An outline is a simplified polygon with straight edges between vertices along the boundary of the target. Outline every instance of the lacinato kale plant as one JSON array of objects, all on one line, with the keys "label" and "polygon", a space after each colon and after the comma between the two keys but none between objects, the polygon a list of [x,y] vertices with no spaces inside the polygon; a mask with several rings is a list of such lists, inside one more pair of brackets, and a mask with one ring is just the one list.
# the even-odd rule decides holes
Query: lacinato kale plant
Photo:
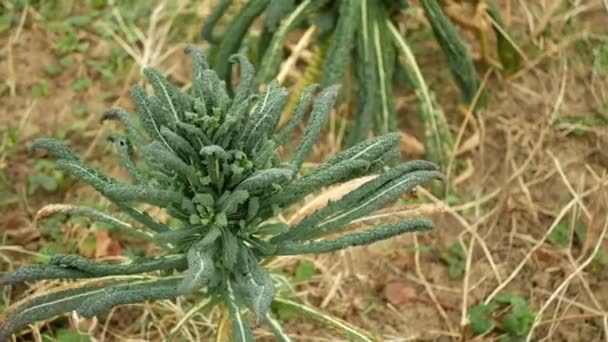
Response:
[{"label": "lacinato kale plant", "polygon": [[[265,84],[276,77],[285,58],[284,46],[289,34],[298,30],[314,30],[310,51],[314,54],[294,88],[294,94],[310,83],[318,82],[324,87],[338,83],[347,84],[343,90],[344,99],[354,102],[346,145],[351,146],[367,138],[371,130],[376,136],[396,131],[399,119],[395,106],[397,85],[404,82],[418,98],[420,120],[423,125],[424,142],[427,158],[446,168],[453,150],[453,137],[444,114],[434,97],[405,35],[399,26],[405,10],[417,7],[424,13],[435,38],[445,57],[447,69],[461,92],[463,102],[468,106],[472,106],[481,84],[472,56],[457,27],[448,16],[443,7],[456,2],[433,0],[421,0],[416,3],[402,0],[250,0],[243,5],[241,1],[222,0],[203,25],[202,36],[212,44],[213,67],[221,77],[230,78],[230,65],[226,57],[239,51],[245,51],[255,59],[257,71],[256,84]],[[498,52],[502,56],[510,52],[510,58],[516,58],[498,12],[489,0],[467,1],[483,12],[478,17],[487,16],[494,18],[490,25],[496,30]],[[261,17],[261,32],[256,36],[250,28]],[[485,40],[480,38],[483,48]]]},{"label": "lacinato kale plant", "polygon": [[[58,206],[60,212],[88,217],[145,238],[162,248],[162,253],[122,262],[100,262],[75,255],[54,255],[47,264],[25,266],[2,277],[0,283],[6,285],[54,279],[74,280],[58,290],[35,294],[10,306],[0,317],[0,340],[4,340],[30,323],[73,311],[80,317],[90,318],[107,314],[113,306],[152,300],[165,300],[197,293],[208,297],[230,313],[235,341],[253,340],[252,326],[269,322],[280,340],[289,340],[277,327],[269,309],[275,297],[273,278],[262,265],[274,256],[327,253],[353,246],[364,245],[405,233],[431,229],[432,221],[425,219],[412,219],[354,231],[351,222],[393,202],[419,185],[442,176],[434,164],[424,161],[412,161],[392,166],[399,158],[398,134],[390,133],[356,144],[303,175],[299,172],[317,140],[336,99],[338,87],[309,86],[301,95],[289,122],[277,131],[275,127],[288,97],[288,91],[272,81],[260,95],[254,91],[254,68],[243,55],[230,56],[230,62],[240,66],[239,82],[232,95],[200,51],[190,47],[187,51],[193,56],[192,85],[187,91],[182,91],[157,70],[148,67],[144,73],[154,91],[152,96],[137,84],[130,92],[136,107],[138,123],[124,110],[115,107],[103,114],[103,120],[117,120],[125,126],[125,133],[111,133],[107,139],[114,145],[121,164],[131,176],[130,183],[117,180],[86,164],[70,149],[58,141],[50,139],[37,140],[30,147],[34,150],[44,149],[55,158],[58,168],[92,186],[131,220],[127,221],[96,209],[78,206]],[[280,214],[319,189],[365,175],[376,175],[362,185],[291,226],[280,220]],[[147,213],[153,207],[162,208],[177,224],[164,222]],[[292,144],[295,129],[306,118],[307,122],[297,144]],[[282,159],[277,149],[284,145],[293,152],[289,160]]]}]

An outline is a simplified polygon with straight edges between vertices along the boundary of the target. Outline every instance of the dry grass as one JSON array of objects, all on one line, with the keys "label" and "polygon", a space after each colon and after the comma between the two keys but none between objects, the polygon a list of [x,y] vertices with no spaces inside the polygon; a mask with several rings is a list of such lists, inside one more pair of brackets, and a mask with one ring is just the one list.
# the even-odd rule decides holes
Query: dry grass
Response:
[{"label": "dry grass", "polygon": [[[305,259],[314,263],[317,273],[308,281],[291,284],[300,297],[330,313],[380,335],[385,341],[454,340],[500,340],[499,331],[473,339],[467,326],[469,310],[474,305],[490,302],[505,291],[523,296],[537,314],[528,341],[608,341],[608,265],[600,265],[597,256],[608,251],[607,234],[608,134],[606,126],[590,128],[582,137],[574,134],[580,127],[557,124],[563,118],[574,114],[595,113],[608,103],[607,76],[593,72],[591,65],[582,62],[575,45],[583,38],[595,43],[608,42],[608,0],[534,2],[506,0],[498,2],[528,59],[521,71],[505,80],[490,68],[484,74],[484,85],[491,95],[486,108],[462,115],[453,99],[454,90],[439,72],[434,74],[436,59],[419,61],[437,87],[435,92],[458,136],[452,159],[465,162],[465,169],[452,168],[447,172],[459,200],[450,205],[421,188],[417,194],[429,204],[389,208],[365,218],[361,224],[420,213],[434,218],[437,223],[434,232],[402,237],[368,247],[352,249],[331,255],[279,258],[268,266],[292,273]],[[73,119],[65,111],[72,97],[70,89],[59,89],[54,99],[29,99],[29,88],[41,73],[37,62],[54,59],[47,39],[54,40],[31,6],[18,15],[19,24],[0,36],[3,48],[0,69],[7,87],[0,97],[0,126],[19,122],[20,144],[40,135],[49,135]],[[70,316],[70,327],[90,332],[98,341],[127,340],[131,341],[158,340],[175,332],[190,341],[209,340],[221,327],[223,313],[215,309],[203,315],[198,311],[206,303],[180,299],[116,308],[104,321],[83,321]],[[2,270],[14,269],[30,256],[39,256],[40,240],[32,214],[50,200],[76,203],[82,192],[78,186],[69,189],[64,196],[28,195],[26,183],[34,165],[22,147],[9,158],[0,152],[0,166],[9,176],[20,203],[1,209],[0,223],[9,244],[0,247]],[[136,67],[125,78],[115,103],[123,103],[126,86],[139,78],[138,70],[147,65],[163,65],[176,80],[188,79],[177,51],[183,46],[167,43],[167,34],[174,24],[175,13],[166,13],[161,2],[153,12],[149,27],[142,31],[124,25],[122,35],[112,34],[112,39],[128,53]],[[73,140],[91,161],[103,161],[107,157],[99,143],[104,131],[96,123],[98,113],[107,105],[95,99],[96,85],[86,94],[92,114],[83,133]],[[346,107],[332,114],[326,142],[316,147],[314,160],[322,160],[335,153],[344,135]],[[292,53],[279,76],[287,84],[300,76],[297,66],[308,63],[311,31],[288,47]],[[294,339],[305,341],[338,341],[335,332],[308,321],[291,321],[286,329]],[[462,278],[452,279],[438,255],[457,242],[467,252]],[[395,306],[382,293],[391,281],[407,282],[416,292],[413,300]],[[316,206],[342,193],[346,185],[320,193],[286,220],[297,221]],[[398,110],[404,114],[403,128],[413,142],[420,138],[407,121],[415,109],[409,93],[403,93]],[[564,222],[569,226],[568,243],[563,247],[547,241]],[[575,239],[575,223],[581,220],[588,230],[584,242]],[[42,322],[30,328],[34,340],[41,340]],[[264,327],[257,332],[262,339],[272,340]],[[3,297],[16,299],[10,289],[4,289]],[[208,13],[209,7],[201,6],[201,13]],[[75,70],[66,77],[75,77],[80,71]],[[120,23],[121,13],[113,13]]]}]

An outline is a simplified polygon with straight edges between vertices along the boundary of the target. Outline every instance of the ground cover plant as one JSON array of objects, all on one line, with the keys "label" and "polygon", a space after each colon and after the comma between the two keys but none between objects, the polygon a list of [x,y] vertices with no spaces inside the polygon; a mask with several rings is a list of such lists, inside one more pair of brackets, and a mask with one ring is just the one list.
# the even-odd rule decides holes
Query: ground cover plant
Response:
[{"label": "ground cover plant", "polygon": [[[129,233],[139,235],[164,248],[162,255],[142,257],[122,263],[97,262],[77,255],[54,255],[46,265],[26,266],[1,278],[0,283],[4,285],[52,279],[91,279],[83,283],[67,285],[64,289],[34,295],[7,308],[0,319],[0,341],[30,323],[74,310],[81,317],[103,316],[115,305],[174,298],[203,291],[213,301],[225,306],[230,313],[234,341],[253,341],[251,325],[241,309],[246,306],[255,316],[255,326],[267,321],[281,340],[289,340],[269,311],[275,295],[273,279],[261,264],[274,256],[325,253],[353,246],[368,244],[404,233],[431,229],[431,220],[411,219],[319,240],[323,236],[343,232],[351,222],[382,207],[422,184],[443,177],[434,164],[423,161],[412,161],[386,169],[399,158],[398,135],[390,133],[358,144],[340,153],[300,178],[297,174],[319,135],[323,122],[333,107],[338,91],[338,86],[324,88],[315,99],[316,85],[311,86],[303,93],[289,122],[278,132],[273,132],[287,100],[287,90],[272,82],[263,94],[256,94],[253,89],[254,69],[243,55],[230,56],[230,61],[240,65],[240,82],[231,98],[224,83],[208,65],[200,51],[188,48],[193,57],[192,86],[188,92],[182,92],[155,69],[147,68],[144,73],[154,89],[154,95],[150,97],[140,86],[133,86],[131,93],[144,134],[125,111],[116,107],[104,113],[103,120],[119,120],[126,128],[126,134],[112,133],[108,138],[115,146],[121,165],[128,170],[133,183],[127,183],[111,178],[88,166],[66,146],[54,139],[41,139],[32,144],[32,150],[45,149],[54,157],[59,169],[91,185],[136,223],[129,223],[93,208],[78,206],[47,207],[42,215],[49,216],[56,212],[87,217],[113,225]],[[277,219],[278,214],[319,188],[378,172],[380,174],[338,200],[330,203],[291,227]],[[293,131],[310,109],[308,124],[289,162],[281,161],[277,148],[288,141]],[[163,208],[175,220],[170,224],[160,222],[137,207],[135,203],[143,203]],[[136,162],[134,150],[141,156],[144,164]],[[150,276],[145,273],[159,271],[163,276]]]}]

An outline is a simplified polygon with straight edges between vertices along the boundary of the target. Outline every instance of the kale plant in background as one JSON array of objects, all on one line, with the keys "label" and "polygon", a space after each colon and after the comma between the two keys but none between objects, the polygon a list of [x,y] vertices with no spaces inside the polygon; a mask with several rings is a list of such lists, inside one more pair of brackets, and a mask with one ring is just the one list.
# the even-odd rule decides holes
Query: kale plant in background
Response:
[{"label": "kale plant in background", "polygon": [[[221,34],[218,23],[224,14],[239,1],[221,0],[213,14],[203,25],[203,37],[213,43],[214,67],[221,77],[228,78],[230,74],[230,65],[226,58],[240,50],[246,50],[254,59],[259,70],[255,84],[265,84],[276,77],[283,59],[283,45],[289,33],[299,28],[315,27],[317,31],[316,52],[323,55],[309,66],[316,77],[303,77],[302,82],[319,82],[324,86],[340,83],[345,84],[345,78],[350,68],[356,82],[354,86],[344,89],[356,102],[347,145],[352,145],[367,138],[370,130],[379,135],[397,130],[397,120],[394,91],[397,71],[403,71],[408,84],[416,93],[420,107],[419,114],[424,127],[425,145],[428,158],[445,167],[453,147],[452,136],[443,113],[432,96],[409,45],[397,26],[399,14],[408,6],[407,1],[377,0],[255,0],[246,2],[236,14],[227,20]],[[468,106],[472,103],[480,85],[480,80],[468,49],[456,28],[448,18],[437,0],[420,0],[421,4],[438,43],[446,56],[447,66],[461,91],[463,100]],[[264,17],[257,48],[244,49],[245,39],[253,30],[249,29],[256,18]],[[500,19],[497,11],[491,11],[493,16]]]},{"label": "kale plant in background", "polygon": [[[67,205],[45,207],[39,215],[45,217],[58,212],[92,218],[145,238],[162,248],[162,254],[139,258],[123,263],[93,261],[77,255],[54,255],[47,264],[26,266],[4,276],[0,281],[3,285],[54,279],[79,280],[53,291],[35,294],[12,305],[0,316],[0,341],[31,323],[74,311],[81,317],[104,316],[113,306],[200,293],[230,313],[234,338],[238,341],[252,341],[251,318],[257,323],[267,322],[280,340],[288,340],[269,310],[272,301],[289,302],[277,297],[270,273],[260,265],[274,256],[325,253],[357,245],[364,245],[408,232],[431,229],[433,223],[426,219],[411,219],[354,232],[347,230],[351,222],[392,202],[421,184],[442,176],[433,163],[413,160],[390,167],[399,157],[398,134],[390,133],[359,143],[336,155],[303,176],[298,175],[304,161],[318,138],[323,124],[337,97],[338,87],[332,86],[319,91],[317,86],[308,87],[301,95],[290,120],[278,132],[275,127],[288,98],[288,91],[272,81],[262,95],[254,92],[255,76],[252,64],[242,55],[231,56],[229,61],[240,65],[240,80],[232,96],[215,71],[210,69],[202,53],[194,48],[187,48],[193,57],[192,85],[186,93],[170,82],[158,71],[148,67],[144,72],[154,91],[152,96],[139,86],[132,87],[132,98],[136,105],[139,125],[125,111],[116,108],[105,112],[103,119],[117,120],[126,126],[125,134],[112,133],[108,140],[115,145],[119,160],[133,180],[129,182],[114,179],[87,165],[67,147],[52,139],[36,140],[31,148],[47,150],[55,159],[57,168],[91,185],[131,219],[115,217],[94,208]],[[318,189],[355,178],[372,174],[378,175],[346,195],[291,226],[280,221],[278,215]],[[277,149],[291,139],[292,132],[306,116],[307,125],[289,161],[282,160]],[[145,208],[158,207],[180,224],[168,224],[148,214]]]}]

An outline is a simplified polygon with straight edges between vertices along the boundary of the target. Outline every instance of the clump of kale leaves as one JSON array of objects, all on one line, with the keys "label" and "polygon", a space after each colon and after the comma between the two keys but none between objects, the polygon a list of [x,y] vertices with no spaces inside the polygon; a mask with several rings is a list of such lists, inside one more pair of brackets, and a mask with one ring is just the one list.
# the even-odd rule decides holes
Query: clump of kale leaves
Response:
[{"label": "clump of kale leaves", "polygon": [[[130,91],[137,110],[138,125],[124,110],[112,108],[103,115],[103,120],[118,120],[126,127],[125,134],[113,133],[107,139],[115,145],[119,160],[132,178],[128,183],[110,177],[83,162],[74,152],[56,140],[42,139],[34,142],[31,149],[44,149],[56,159],[57,167],[89,184],[120,209],[128,221],[92,208],[71,205],[59,207],[64,214],[86,216],[143,237],[163,248],[163,253],[119,263],[93,261],[77,255],[54,255],[47,264],[25,266],[1,278],[0,283],[5,285],[51,279],[76,279],[80,280],[55,291],[36,294],[9,307],[0,318],[0,341],[33,322],[74,311],[83,318],[103,315],[116,305],[171,298],[202,292],[227,308],[231,315],[235,340],[251,340],[253,335],[244,308],[255,315],[258,324],[270,317],[269,309],[275,294],[272,276],[261,264],[275,256],[330,252],[351,246],[367,244],[407,232],[431,229],[432,222],[425,219],[412,219],[361,230],[345,232],[350,223],[394,201],[420,184],[442,176],[433,164],[425,161],[411,161],[391,167],[399,156],[399,134],[391,133],[362,142],[334,156],[319,166],[299,176],[304,161],[311,151],[334,104],[338,91],[336,85],[320,90],[314,85],[303,91],[288,122],[278,130],[276,126],[288,98],[288,92],[275,81],[268,84],[263,94],[254,93],[254,69],[243,55],[233,55],[229,61],[240,65],[240,82],[231,90],[208,65],[203,54],[194,48],[187,48],[193,59],[192,84],[186,92],[172,84],[157,70],[148,68],[143,72],[154,90],[153,96],[137,85]],[[279,219],[281,213],[310,194],[330,185],[373,174],[377,175],[341,198],[328,204],[291,227]],[[152,206],[162,208],[180,225],[162,223],[145,212]],[[286,144],[300,123],[307,118],[307,124],[297,145]],[[277,150],[284,144],[292,159],[284,161]]]}]

